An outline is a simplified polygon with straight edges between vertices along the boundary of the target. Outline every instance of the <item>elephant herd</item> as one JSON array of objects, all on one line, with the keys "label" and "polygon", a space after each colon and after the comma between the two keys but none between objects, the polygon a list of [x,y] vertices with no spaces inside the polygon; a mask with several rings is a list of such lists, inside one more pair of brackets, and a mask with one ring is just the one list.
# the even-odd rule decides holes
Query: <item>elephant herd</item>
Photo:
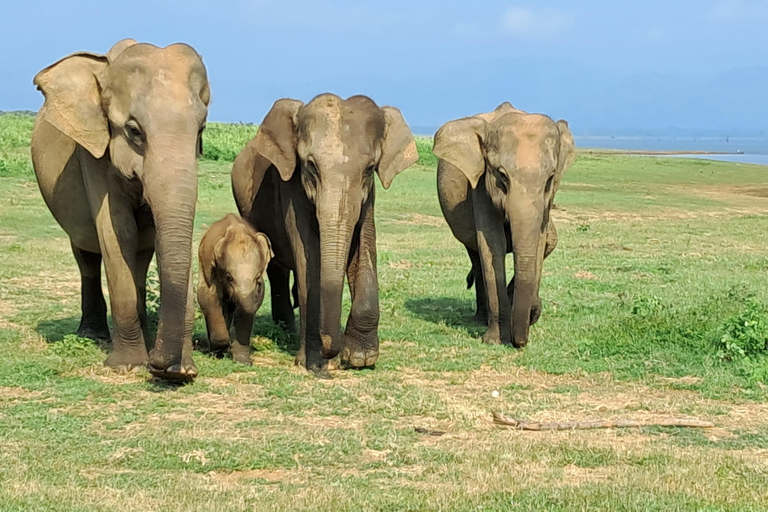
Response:
[{"label": "elephant herd", "polygon": [[[193,227],[197,198],[197,167],[211,94],[205,66],[194,48],[180,43],[163,48],[123,39],[105,55],[77,52],[40,71],[33,80],[45,97],[32,134],[32,163],[45,202],[68,236],[81,276],[82,317],[77,334],[94,339],[111,339],[112,349],[104,364],[123,371],[146,365],[154,376],[170,380],[192,380],[198,373],[192,358],[194,309],[193,280]],[[398,108],[377,106],[368,96],[344,98],[324,93],[306,104],[289,98],[276,101],[253,138],[236,158],[231,174],[233,192],[240,216],[230,214],[210,227],[199,245],[198,301],[205,317],[210,348],[216,352],[231,351],[234,360],[250,365],[250,337],[254,314],[263,302],[265,273],[270,282],[273,320],[299,333],[300,346],[295,362],[322,377],[335,367],[361,368],[374,366],[379,356],[379,323],[374,174],[386,190],[396,176],[419,159],[413,135]],[[562,176],[574,157],[574,143],[566,122],[523,112],[505,102],[492,112],[447,122],[434,136],[434,153],[439,159],[437,178],[439,202],[452,233],[466,248],[473,267],[466,281],[477,289],[477,318],[489,326],[482,341],[523,347],[542,310],[539,292],[543,261],[557,245],[557,234],[549,214]],[[147,269],[156,252],[162,302],[155,340],[148,333],[145,302]],[[341,325],[342,292],[346,276],[353,301],[343,333]],[[110,333],[101,281],[102,260],[106,274],[113,325]],[[508,285],[503,261],[512,251],[516,274]],[[298,327],[292,310],[299,306]]]}]

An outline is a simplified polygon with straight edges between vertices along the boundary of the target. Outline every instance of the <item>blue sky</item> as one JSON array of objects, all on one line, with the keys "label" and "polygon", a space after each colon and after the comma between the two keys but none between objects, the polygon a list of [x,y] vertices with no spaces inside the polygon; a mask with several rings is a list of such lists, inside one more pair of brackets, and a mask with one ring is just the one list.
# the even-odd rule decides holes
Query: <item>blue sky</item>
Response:
[{"label": "blue sky", "polygon": [[38,109],[43,99],[30,82],[36,72],[66,54],[81,50],[104,52],[116,41],[127,36],[163,46],[181,40],[194,46],[205,58],[214,97],[209,116],[211,120],[259,122],[276,98],[293,97],[306,101],[326,90],[344,96],[363,92],[379,103],[399,106],[415,131],[423,133],[450,119],[492,109],[502,101],[511,101],[516,107],[568,119],[577,134],[630,129],[657,131],[676,127],[689,131],[768,132],[768,0],[528,1],[389,0],[376,2],[337,0],[323,1],[259,0],[208,1],[204,0],[134,0],[130,2],[31,0],[4,2],[0,9],[0,70],[0,110]]}]

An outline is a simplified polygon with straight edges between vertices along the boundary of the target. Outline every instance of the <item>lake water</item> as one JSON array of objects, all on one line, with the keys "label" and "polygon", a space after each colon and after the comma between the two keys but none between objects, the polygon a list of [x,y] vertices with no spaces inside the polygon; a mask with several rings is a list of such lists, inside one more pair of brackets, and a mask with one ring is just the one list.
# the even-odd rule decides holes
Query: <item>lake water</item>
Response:
[{"label": "lake water", "polygon": [[690,152],[698,151],[717,152],[726,154],[711,155],[689,154],[674,155],[674,157],[693,158],[699,158],[744,163],[750,163],[768,165],[768,138],[754,138],[740,137],[736,138],[714,137],[620,137],[598,136],[574,136],[577,147],[584,148],[648,151],[671,151]]}]

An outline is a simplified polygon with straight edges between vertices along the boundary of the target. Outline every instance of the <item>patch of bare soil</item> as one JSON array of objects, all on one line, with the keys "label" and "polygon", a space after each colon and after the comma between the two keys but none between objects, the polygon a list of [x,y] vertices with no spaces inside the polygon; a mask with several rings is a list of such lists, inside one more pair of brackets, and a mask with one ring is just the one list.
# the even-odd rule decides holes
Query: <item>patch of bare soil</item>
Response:
[{"label": "patch of bare soil", "polygon": [[587,280],[598,280],[598,278],[594,273],[587,271],[582,271],[584,270],[580,271],[579,271],[574,274],[574,278],[578,279]]},{"label": "patch of bare soil", "polygon": [[43,399],[44,393],[41,391],[32,391],[16,386],[0,386],[0,408],[13,406],[26,401],[33,400],[39,401]]},{"label": "patch of bare soil", "polygon": [[228,472],[222,472],[212,471],[202,476],[208,487],[218,490],[227,490],[234,489],[243,484],[243,480],[264,480],[270,483],[282,483],[303,484],[308,482],[310,472],[300,469],[255,469],[251,470]]},{"label": "patch of bare soil", "polygon": [[11,317],[16,315],[19,311],[15,304],[8,300],[6,300],[0,297],[0,328],[12,329],[16,329],[20,327],[20,325],[6,320]]},{"label": "patch of bare soil", "polygon": [[78,297],[80,292],[80,282],[67,272],[42,271],[34,275],[14,277],[5,281],[6,285],[14,287],[21,291],[36,289],[45,291],[52,298],[67,298]]}]

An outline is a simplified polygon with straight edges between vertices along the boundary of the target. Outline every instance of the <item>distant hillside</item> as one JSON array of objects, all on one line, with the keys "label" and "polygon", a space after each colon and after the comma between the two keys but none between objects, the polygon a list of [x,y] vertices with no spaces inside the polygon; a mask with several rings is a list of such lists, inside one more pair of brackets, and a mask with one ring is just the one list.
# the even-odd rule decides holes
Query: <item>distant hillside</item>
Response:
[{"label": "distant hillside", "polygon": [[20,115],[35,116],[36,112],[34,111],[26,110],[6,111],[0,110],[0,115]]}]

